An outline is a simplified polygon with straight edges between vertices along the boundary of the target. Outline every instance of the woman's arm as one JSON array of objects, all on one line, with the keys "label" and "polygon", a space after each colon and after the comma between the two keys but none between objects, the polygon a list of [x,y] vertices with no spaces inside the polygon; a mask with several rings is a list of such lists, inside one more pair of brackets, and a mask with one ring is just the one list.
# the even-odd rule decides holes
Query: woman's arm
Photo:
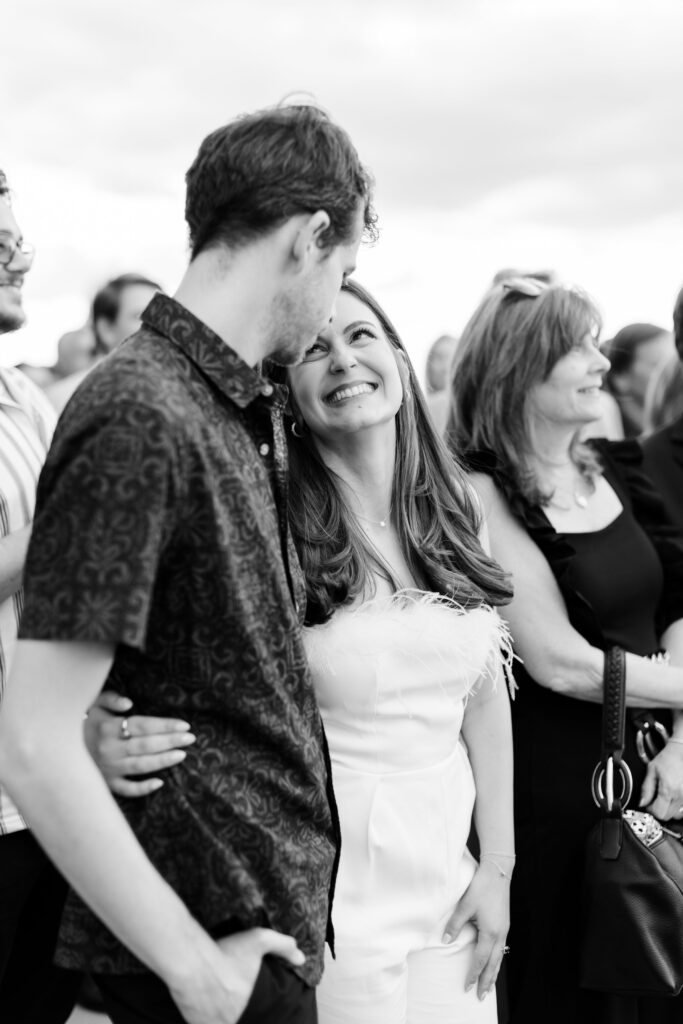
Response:
[{"label": "woman's arm", "polygon": [[[515,641],[515,647],[527,670],[537,683],[561,694],[597,703],[602,703],[603,652],[590,644],[571,625],[559,586],[545,557],[520,523],[512,514],[504,497],[489,476],[474,473],[471,479],[480,496],[489,530],[492,555],[513,576],[514,598],[504,611]],[[659,707],[683,709],[683,660],[669,666],[656,665],[645,658],[627,654],[627,705],[635,707]]]},{"label": "woman's arm", "polygon": [[478,931],[477,946],[466,984],[466,989],[478,982],[478,993],[480,1000],[493,988],[501,962],[509,924],[509,888],[514,861],[513,798],[512,794],[513,772],[512,740],[509,702],[501,669],[494,686],[488,679],[467,702],[462,732],[466,742],[475,782],[476,797],[474,819],[481,850],[479,867],[470,885],[458,904],[445,930],[453,941],[466,922],[471,921]]}]

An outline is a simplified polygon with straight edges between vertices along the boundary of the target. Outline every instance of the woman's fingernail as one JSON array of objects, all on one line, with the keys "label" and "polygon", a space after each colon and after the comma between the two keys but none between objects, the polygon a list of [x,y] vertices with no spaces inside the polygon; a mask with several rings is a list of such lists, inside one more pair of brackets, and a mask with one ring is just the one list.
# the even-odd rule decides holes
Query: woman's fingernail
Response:
[{"label": "woman's fingernail", "polygon": [[170,757],[172,757],[174,762],[178,763],[186,758],[186,752],[182,750],[176,750],[171,752]]},{"label": "woman's fingernail", "polygon": [[179,742],[185,745],[190,745],[196,741],[196,736],[191,733],[187,733],[180,738]]},{"label": "woman's fingernail", "polygon": [[450,933],[446,932],[443,936],[443,943],[448,944],[452,942],[452,937]]}]

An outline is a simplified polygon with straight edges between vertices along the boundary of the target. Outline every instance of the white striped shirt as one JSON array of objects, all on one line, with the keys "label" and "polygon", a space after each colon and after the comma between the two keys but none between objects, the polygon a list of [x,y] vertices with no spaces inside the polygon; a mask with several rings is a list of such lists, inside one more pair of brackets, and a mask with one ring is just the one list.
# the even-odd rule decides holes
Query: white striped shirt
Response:
[{"label": "white striped shirt", "polygon": [[[46,456],[55,422],[55,413],[42,392],[20,370],[0,368],[0,539],[32,522],[35,501],[37,481]],[[0,702],[3,694],[16,643],[18,626],[23,604],[23,592],[21,588],[0,604]],[[0,835],[25,828],[26,824],[6,793],[0,787]]]}]

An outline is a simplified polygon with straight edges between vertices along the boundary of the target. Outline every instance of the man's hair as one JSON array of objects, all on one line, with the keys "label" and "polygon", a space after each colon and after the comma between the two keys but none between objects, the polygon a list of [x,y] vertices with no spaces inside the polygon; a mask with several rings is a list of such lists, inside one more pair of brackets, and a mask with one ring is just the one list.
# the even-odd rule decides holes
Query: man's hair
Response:
[{"label": "man's hair", "polygon": [[10,197],[10,191],[6,176],[4,172],[0,168],[0,196],[8,202]]},{"label": "man's hair", "polygon": [[97,324],[100,319],[104,319],[110,323],[114,323],[119,314],[121,303],[121,296],[125,289],[131,286],[146,286],[161,291],[163,290],[158,283],[142,275],[134,273],[128,273],[119,276],[107,282],[96,294],[92,304],[91,317],[96,340],[96,347],[102,344],[98,332]]},{"label": "man's hair", "polygon": [[683,287],[679,292],[674,307],[673,313],[674,339],[679,358],[683,361]]},{"label": "man's hair", "polygon": [[192,259],[204,250],[221,244],[231,248],[239,247],[272,230],[294,215],[324,209],[331,223],[321,237],[321,245],[326,249],[351,239],[359,206],[363,209],[364,233],[372,239],[376,237],[376,215],[372,206],[373,178],[363,166],[347,133],[332,122],[324,111],[314,105],[285,105],[242,116],[206,136],[186,177],[187,192],[185,215],[188,224]]}]

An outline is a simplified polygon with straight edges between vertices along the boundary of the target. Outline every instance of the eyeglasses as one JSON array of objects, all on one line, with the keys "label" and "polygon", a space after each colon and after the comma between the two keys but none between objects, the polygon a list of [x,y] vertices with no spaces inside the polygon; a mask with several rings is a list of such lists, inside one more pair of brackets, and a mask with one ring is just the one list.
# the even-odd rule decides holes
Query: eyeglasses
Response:
[{"label": "eyeglasses", "polygon": [[507,280],[502,283],[502,288],[504,293],[509,294],[513,297],[523,297],[536,298],[540,296],[548,287],[546,283],[530,277],[520,277]]},{"label": "eyeglasses", "polygon": [[33,261],[35,250],[33,245],[23,241],[19,242],[9,234],[2,234],[0,237],[0,265],[5,266],[9,266],[15,258],[17,251],[21,254],[29,268]]}]

